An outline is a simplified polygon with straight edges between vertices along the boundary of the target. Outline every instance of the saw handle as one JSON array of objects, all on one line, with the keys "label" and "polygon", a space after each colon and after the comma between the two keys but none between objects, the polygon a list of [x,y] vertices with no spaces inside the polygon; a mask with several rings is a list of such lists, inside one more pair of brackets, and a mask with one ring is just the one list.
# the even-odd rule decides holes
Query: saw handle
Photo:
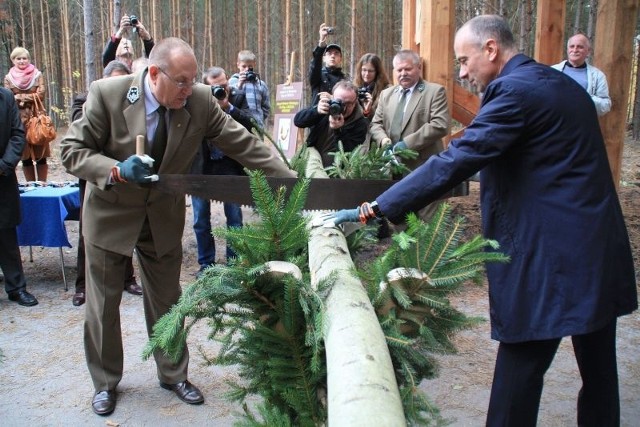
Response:
[{"label": "saw handle", "polygon": [[137,135],[136,140],[136,155],[140,156],[144,155],[145,147],[145,139],[144,135]]}]

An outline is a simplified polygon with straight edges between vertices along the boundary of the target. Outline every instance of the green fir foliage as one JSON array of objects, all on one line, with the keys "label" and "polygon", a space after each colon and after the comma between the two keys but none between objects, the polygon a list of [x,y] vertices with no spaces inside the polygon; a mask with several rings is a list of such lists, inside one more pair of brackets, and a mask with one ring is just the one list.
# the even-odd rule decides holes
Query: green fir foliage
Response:
[{"label": "green fir foliage", "polygon": [[338,143],[339,149],[333,154],[334,158],[333,165],[326,168],[327,174],[331,177],[346,179],[390,179],[394,176],[407,174],[410,170],[397,159],[415,159],[418,153],[410,149],[401,149],[392,154],[388,149],[380,147],[374,147],[368,148],[364,145],[360,145],[350,152],[345,152],[342,143]]},{"label": "green fir foliage", "polygon": [[[451,339],[455,332],[476,325],[481,319],[468,317],[451,306],[448,296],[459,289],[464,282],[482,283],[485,262],[508,262],[510,258],[498,252],[498,243],[478,236],[467,242],[462,242],[464,217],[451,218],[449,205],[443,202],[429,223],[425,223],[414,214],[407,216],[407,230],[393,236],[389,249],[365,268],[363,280],[387,339],[408,422],[413,425],[427,425],[443,423],[438,410],[417,388],[422,380],[435,377],[439,371],[434,355],[452,353],[457,351]],[[397,268],[411,269],[425,274],[410,279],[406,273],[399,281],[388,280],[388,273]]]},{"label": "green fir foliage", "polygon": [[[320,396],[326,395],[326,368],[322,338],[323,324],[323,301],[328,288],[328,283],[315,290],[310,285],[308,266],[306,221],[301,213],[308,187],[308,180],[300,179],[287,198],[285,188],[273,192],[261,172],[251,172],[251,183],[256,209],[262,221],[238,229],[216,230],[216,234],[226,237],[238,257],[227,266],[215,265],[207,269],[197,281],[186,288],[178,303],[155,324],[152,338],[143,352],[146,358],[160,350],[176,360],[182,354],[187,336],[193,325],[201,319],[207,319],[211,328],[210,338],[221,342],[221,348],[215,357],[206,357],[210,364],[237,366],[241,382],[230,382],[231,390],[226,397],[243,403],[248,395],[262,396],[264,404],[257,407],[262,422],[246,409],[244,425],[282,425],[311,426],[323,424],[326,419],[326,409]],[[267,273],[266,262],[279,260],[294,263],[302,273],[302,280],[288,274],[276,278]]]}]

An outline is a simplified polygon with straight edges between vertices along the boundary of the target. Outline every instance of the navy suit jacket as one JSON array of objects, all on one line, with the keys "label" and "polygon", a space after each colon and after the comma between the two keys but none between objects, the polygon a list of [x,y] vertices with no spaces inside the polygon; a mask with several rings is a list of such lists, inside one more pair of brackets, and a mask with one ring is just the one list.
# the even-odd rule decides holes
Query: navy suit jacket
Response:
[{"label": "navy suit jacket", "polygon": [[616,317],[637,309],[635,274],[628,236],[611,173],[594,105],[586,91],[566,75],[523,55],[516,55],[507,63],[499,76],[486,89],[478,115],[465,131],[462,138],[452,141],[446,151],[434,156],[377,199],[381,211],[393,220],[401,220],[406,212],[418,210],[478,171],[480,175],[483,236],[499,241],[500,250],[512,258],[509,264],[487,264],[492,332],[493,339],[505,342],[540,340],[587,333],[600,329]]},{"label": "navy suit jacket", "polygon": [[21,221],[20,199],[15,168],[21,158],[26,141],[20,114],[12,92],[6,88],[0,87],[0,228],[12,228],[17,226]]}]

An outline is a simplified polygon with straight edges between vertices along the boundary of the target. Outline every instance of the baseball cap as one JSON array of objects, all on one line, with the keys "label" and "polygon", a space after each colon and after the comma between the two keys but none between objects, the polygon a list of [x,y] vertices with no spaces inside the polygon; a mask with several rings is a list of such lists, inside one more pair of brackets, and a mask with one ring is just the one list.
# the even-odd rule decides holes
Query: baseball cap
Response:
[{"label": "baseball cap", "polygon": [[336,44],[328,44],[325,49],[325,54],[328,50],[333,49],[335,49],[339,51],[342,56],[342,51],[340,46]]}]

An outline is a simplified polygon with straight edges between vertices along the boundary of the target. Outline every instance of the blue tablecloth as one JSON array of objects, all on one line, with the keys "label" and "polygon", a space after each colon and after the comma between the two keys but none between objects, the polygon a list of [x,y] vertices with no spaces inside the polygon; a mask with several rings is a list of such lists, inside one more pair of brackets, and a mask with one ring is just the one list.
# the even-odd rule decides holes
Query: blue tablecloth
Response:
[{"label": "blue tablecloth", "polygon": [[21,193],[20,198],[22,217],[22,223],[17,227],[18,237],[19,246],[72,247],[67,236],[64,220],[78,220],[80,203],[79,198],[79,187],[43,187]]}]

